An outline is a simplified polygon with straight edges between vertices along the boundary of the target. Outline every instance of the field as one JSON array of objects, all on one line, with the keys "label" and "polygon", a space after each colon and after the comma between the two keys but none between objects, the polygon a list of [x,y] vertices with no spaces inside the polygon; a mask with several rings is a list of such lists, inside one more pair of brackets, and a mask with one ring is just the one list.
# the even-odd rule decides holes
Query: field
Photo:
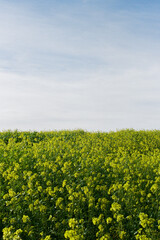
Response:
[{"label": "field", "polygon": [[146,131],[124,130],[106,133],[92,133],[81,130],[76,131],[30,132],[9,131],[0,133],[0,239],[7,240],[107,240],[117,240],[121,239],[128,240],[160,240],[160,131]]}]

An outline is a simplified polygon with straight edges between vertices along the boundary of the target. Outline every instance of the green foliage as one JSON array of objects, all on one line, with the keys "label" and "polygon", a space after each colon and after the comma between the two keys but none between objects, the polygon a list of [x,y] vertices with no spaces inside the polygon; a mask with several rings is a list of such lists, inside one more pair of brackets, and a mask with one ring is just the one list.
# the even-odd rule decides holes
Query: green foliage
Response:
[{"label": "green foliage", "polygon": [[146,131],[124,130],[106,133],[91,133],[80,130],[75,131],[26,132],[10,131],[0,133],[0,237],[4,240],[59,240],[63,239],[76,240],[117,240],[121,239],[130,240],[160,240],[160,131]]}]

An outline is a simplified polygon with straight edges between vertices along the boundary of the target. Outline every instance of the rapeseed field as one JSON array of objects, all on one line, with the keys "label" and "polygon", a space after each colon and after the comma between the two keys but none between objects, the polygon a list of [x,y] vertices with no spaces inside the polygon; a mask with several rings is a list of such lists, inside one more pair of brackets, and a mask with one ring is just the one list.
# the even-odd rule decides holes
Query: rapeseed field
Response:
[{"label": "rapeseed field", "polygon": [[82,130],[74,131],[27,132],[9,131],[0,133],[0,239],[7,240],[115,240],[123,239],[128,240],[160,240],[160,131],[146,131],[124,130],[106,133],[96,133],[86,132]]}]

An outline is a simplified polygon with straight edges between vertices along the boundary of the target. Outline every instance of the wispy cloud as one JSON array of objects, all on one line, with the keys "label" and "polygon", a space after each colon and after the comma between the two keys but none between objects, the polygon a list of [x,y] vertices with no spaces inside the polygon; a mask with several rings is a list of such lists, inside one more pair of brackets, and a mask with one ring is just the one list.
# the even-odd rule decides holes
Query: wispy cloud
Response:
[{"label": "wispy cloud", "polygon": [[34,3],[22,1],[20,5],[2,1],[0,11],[0,57],[0,121],[1,129],[19,129],[24,130],[31,129],[43,130],[48,129],[83,128],[89,130],[114,130],[122,128],[159,128],[160,116],[158,112],[158,103],[160,102],[159,91],[160,86],[159,81],[160,73],[158,64],[160,57],[158,50],[160,46],[159,41],[159,16],[141,7],[141,11],[136,9],[132,10],[124,5],[119,9],[115,8],[117,1],[108,1],[108,9],[103,0],[97,8],[97,1],[80,1],[76,4],[62,4],[57,1],[46,1],[45,10],[39,5],[36,10]]}]

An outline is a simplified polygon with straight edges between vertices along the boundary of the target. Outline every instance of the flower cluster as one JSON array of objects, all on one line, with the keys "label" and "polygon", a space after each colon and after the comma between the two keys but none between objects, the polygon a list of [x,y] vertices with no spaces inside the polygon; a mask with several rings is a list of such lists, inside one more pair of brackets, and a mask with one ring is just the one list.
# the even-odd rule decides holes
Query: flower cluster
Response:
[{"label": "flower cluster", "polygon": [[124,240],[160,240],[160,131],[143,131],[125,130],[107,133],[91,133],[78,130],[77,131],[41,132],[0,132],[0,237],[4,240],[57,240],[61,239],[76,240]]}]

